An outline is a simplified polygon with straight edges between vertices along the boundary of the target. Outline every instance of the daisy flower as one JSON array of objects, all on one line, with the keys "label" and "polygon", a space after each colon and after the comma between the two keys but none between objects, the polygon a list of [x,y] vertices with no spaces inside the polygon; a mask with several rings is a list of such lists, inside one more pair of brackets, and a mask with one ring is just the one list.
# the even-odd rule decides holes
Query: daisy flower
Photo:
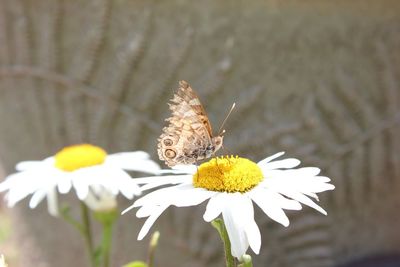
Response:
[{"label": "daisy flower", "polygon": [[3,254],[2,256],[1,254],[0,259],[0,267],[6,267],[9,265],[7,265]]},{"label": "daisy flower", "polygon": [[81,144],[63,148],[54,156],[45,159],[41,161],[27,161],[21,162],[16,165],[16,170],[19,172],[9,175],[0,185],[0,192],[7,191],[5,198],[10,207],[14,206],[15,204],[29,195],[32,195],[29,204],[30,208],[35,208],[43,199],[47,199],[49,213],[55,216],[58,216],[57,192],[65,194],[74,188],[79,199],[85,202],[91,209],[99,210],[116,207],[116,202],[115,197],[120,193],[127,198],[131,199],[142,192],[126,171],[136,171],[156,174],[160,167],[149,158],[148,154],[142,151],[118,153],[108,155],[102,148],[88,144]]},{"label": "daisy flower", "polygon": [[143,239],[157,219],[168,207],[173,206],[181,207],[194,206],[208,200],[203,219],[208,222],[214,221],[221,213],[231,244],[231,255],[239,259],[244,255],[249,247],[258,255],[261,244],[261,237],[259,228],[254,219],[253,202],[269,217],[287,228],[290,221],[283,210],[300,210],[303,204],[315,209],[326,216],[326,211],[316,204],[313,199],[318,201],[317,193],[334,189],[328,177],[319,176],[320,169],[313,167],[293,168],[299,165],[300,161],[294,158],[273,161],[285,153],[281,152],[267,158],[256,163],[242,157],[219,157],[202,164],[198,167],[194,166],[177,167],[171,171],[174,175],[169,175],[140,178],[136,180],[139,184],[143,184],[142,190],[152,189],[160,186],[171,185],[152,192],[135,201],[133,205],[127,209],[123,213],[135,207],[139,207],[136,215],[140,218],[148,217],[138,235],[139,240]]}]

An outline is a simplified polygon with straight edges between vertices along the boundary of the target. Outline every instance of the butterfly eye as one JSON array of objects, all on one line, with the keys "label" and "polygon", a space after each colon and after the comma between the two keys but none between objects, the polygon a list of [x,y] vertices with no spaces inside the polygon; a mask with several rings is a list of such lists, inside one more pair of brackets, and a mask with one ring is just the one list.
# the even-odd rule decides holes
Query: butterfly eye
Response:
[{"label": "butterfly eye", "polygon": [[167,158],[175,158],[176,154],[176,153],[175,151],[171,149],[166,149],[164,153]]},{"label": "butterfly eye", "polygon": [[163,142],[165,146],[172,146],[173,145],[173,141],[171,139],[167,138],[168,139],[164,139]]}]

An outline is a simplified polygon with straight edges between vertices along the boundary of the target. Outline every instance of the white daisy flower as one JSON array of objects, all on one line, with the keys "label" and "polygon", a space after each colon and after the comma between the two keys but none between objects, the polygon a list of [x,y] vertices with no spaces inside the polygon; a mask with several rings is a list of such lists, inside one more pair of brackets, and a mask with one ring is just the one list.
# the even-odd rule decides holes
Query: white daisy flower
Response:
[{"label": "white daisy flower", "polygon": [[[245,254],[249,246],[258,255],[261,244],[261,237],[259,229],[254,219],[253,201],[268,217],[287,227],[290,221],[283,210],[298,210],[302,208],[300,203],[309,206],[326,215],[326,211],[316,204],[312,199],[319,201],[316,193],[334,189],[328,177],[318,176],[320,169],[311,167],[292,169],[300,164],[300,160],[292,158],[272,161],[285,153],[281,152],[256,163],[244,158],[236,157],[219,157],[202,164],[198,168],[194,166],[184,166],[184,168],[175,167],[174,175],[158,176],[139,178],[135,181],[143,185],[142,190],[150,189],[165,185],[172,185],[152,192],[135,201],[133,205],[127,209],[123,213],[135,207],[140,207],[136,214],[138,218],[148,217],[138,236],[139,240],[143,239],[159,216],[170,206],[184,207],[197,205],[209,199],[203,219],[208,222],[214,220],[221,214],[224,221],[231,244],[231,255],[239,259]],[[165,169],[159,173],[165,173]]]},{"label": "white daisy flower", "polygon": [[8,265],[6,263],[4,255],[1,254],[0,257],[0,267],[7,267]]},{"label": "white daisy flower", "polygon": [[58,216],[57,191],[64,194],[74,188],[79,199],[85,202],[90,208],[99,209],[116,205],[115,197],[120,193],[129,199],[141,193],[140,189],[134,181],[125,170],[130,171],[138,171],[156,174],[160,167],[149,158],[148,154],[142,151],[130,152],[126,152],[108,155],[102,148],[88,144],[81,144],[63,148],[55,156],[47,158],[41,161],[26,161],[18,163],[16,168],[19,172],[9,175],[4,182],[0,183],[0,192],[7,191],[6,195],[6,199],[10,207],[14,206],[19,201],[32,194],[29,204],[30,208],[35,208],[45,197],[47,200],[49,213],[55,216]]}]

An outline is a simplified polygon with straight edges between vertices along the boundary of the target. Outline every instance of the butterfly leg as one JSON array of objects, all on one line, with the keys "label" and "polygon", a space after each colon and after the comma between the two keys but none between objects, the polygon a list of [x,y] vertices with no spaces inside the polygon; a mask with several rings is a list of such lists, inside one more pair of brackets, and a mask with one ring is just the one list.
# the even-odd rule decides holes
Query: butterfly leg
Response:
[{"label": "butterfly leg", "polygon": [[[222,149],[227,151],[229,155],[230,153],[231,157],[233,155],[232,152],[229,152],[231,151],[224,146],[222,146]],[[226,158],[228,161],[230,165],[232,165],[232,161],[231,163],[230,158],[229,156],[226,156]]]},{"label": "butterfly leg", "polygon": [[[218,162],[218,157],[215,157],[216,160],[216,164],[219,172],[220,172],[221,175],[223,175],[223,172],[220,168]],[[214,155],[215,156],[215,152]]]}]

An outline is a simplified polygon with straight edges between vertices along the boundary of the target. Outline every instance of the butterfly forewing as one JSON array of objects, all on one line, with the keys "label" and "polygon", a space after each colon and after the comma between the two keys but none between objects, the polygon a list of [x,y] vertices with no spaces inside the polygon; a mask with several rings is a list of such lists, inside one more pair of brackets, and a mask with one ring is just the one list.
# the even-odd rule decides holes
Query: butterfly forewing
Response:
[{"label": "butterfly forewing", "polygon": [[204,159],[209,157],[222,146],[222,136],[212,137],[212,130],[211,125],[204,109],[197,95],[187,82],[180,81],[178,90],[174,95],[169,106],[173,116],[165,120],[170,124],[163,128],[163,132],[158,140],[158,152],[160,160],[165,161],[168,166],[173,166],[177,164],[194,164],[198,160]]}]

